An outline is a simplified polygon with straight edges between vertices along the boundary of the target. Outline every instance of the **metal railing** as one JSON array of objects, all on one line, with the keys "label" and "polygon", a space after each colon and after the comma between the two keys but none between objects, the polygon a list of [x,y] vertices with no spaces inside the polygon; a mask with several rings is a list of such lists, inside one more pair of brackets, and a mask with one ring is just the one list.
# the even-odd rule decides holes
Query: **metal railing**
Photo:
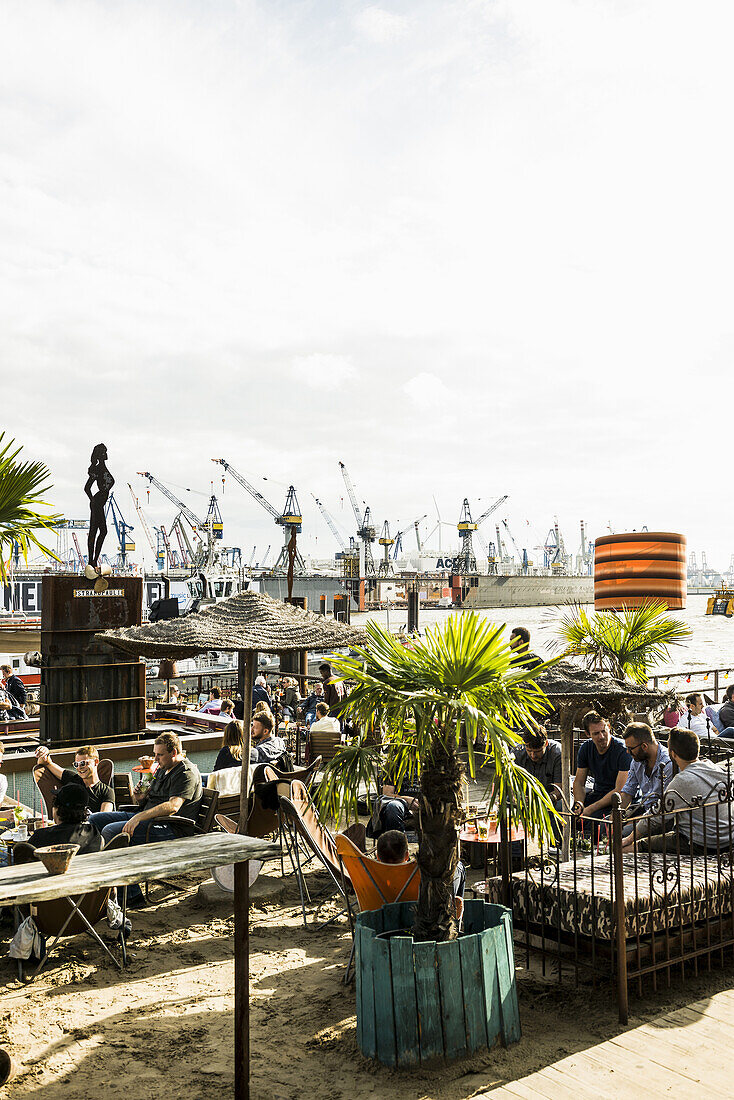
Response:
[{"label": "metal railing", "polygon": [[674,691],[678,685],[681,691],[687,693],[697,691],[712,695],[714,702],[719,702],[719,693],[734,682],[734,667],[730,668],[702,669],[662,672],[657,674],[648,679],[648,684],[655,688],[669,688]]},{"label": "metal railing", "polygon": [[706,801],[663,795],[650,815],[636,818],[637,843],[626,843],[624,834],[632,823],[622,811],[619,795],[613,795],[613,809],[607,818],[580,819],[567,812],[562,813],[564,828],[571,831],[571,853],[568,862],[561,863],[558,848],[542,844],[536,854],[529,853],[526,841],[510,843],[505,832],[498,876],[475,888],[512,909],[516,947],[523,953],[528,970],[535,959],[543,976],[600,986],[615,984],[620,1022],[627,1023],[629,990],[634,985],[640,996],[647,981],[656,989],[662,980],[668,987],[673,979],[721,965],[734,954],[734,785],[730,758],[722,766],[721,782]]}]

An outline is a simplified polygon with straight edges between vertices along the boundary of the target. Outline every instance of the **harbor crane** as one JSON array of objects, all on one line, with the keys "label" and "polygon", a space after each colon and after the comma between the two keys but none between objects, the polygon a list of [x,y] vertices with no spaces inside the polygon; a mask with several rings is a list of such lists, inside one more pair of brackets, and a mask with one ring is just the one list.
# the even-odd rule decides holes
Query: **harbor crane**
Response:
[{"label": "harbor crane", "polygon": [[420,554],[422,548],[419,529],[419,525],[423,520],[427,518],[427,513],[415,519],[411,524],[397,532],[394,540],[393,555],[393,560],[397,559],[398,555],[402,550],[402,536],[407,533],[411,526],[415,528],[417,547]]},{"label": "harbor crane", "polygon": [[545,542],[544,549],[545,559],[544,563],[546,568],[550,568],[554,572],[563,572],[567,566],[565,548],[564,542],[560,530],[557,518],[554,521],[554,525],[549,531]]},{"label": "harbor crane", "polygon": [[126,568],[128,554],[135,552],[135,543],[127,534],[135,529],[125,521],[113,492],[108,499],[106,510],[106,519],[112,522],[117,536],[119,549],[119,567]]},{"label": "harbor crane", "polygon": [[218,463],[268,512],[278,525],[284,528],[285,540],[277,560],[272,570],[272,574],[287,573],[289,564],[291,539],[293,539],[294,574],[303,575],[306,571],[305,563],[295,544],[295,538],[302,530],[302,517],[294,486],[289,486],[283,512],[279,513],[254,486],[249,483],[241,474],[224,459],[212,459],[213,463]]},{"label": "harbor crane", "polygon": [[594,543],[586,535],[585,524],[584,520],[580,520],[580,545],[576,560],[577,572],[581,574],[585,573],[589,575],[593,574],[594,556]]},{"label": "harbor crane", "polygon": [[341,562],[342,576],[346,579],[359,579],[359,550],[354,538],[350,536],[348,547],[345,542],[332,517],[319,498],[312,494],[317,505],[325,521],[329,527],[340,547],[340,551],[335,554],[335,560]]},{"label": "harbor crane", "polygon": [[[213,540],[223,538],[223,525],[216,498],[213,494],[210,499],[207,517],[203,520],[198,516],[182,501],[156,477],[149,472],[137,472],[144,477],[162,493],[168,500],[172,502],[191,525],[197,538],[201,540],[201,545],[196,554],[192,554],[192,564],[199,566],[210,565],[213,557]],[[205,546],[199,534],[199,530],[207,532],[207,541]]]},{"label": "harbor crane", "polygon": [[383,557],[379,564],[378,571],[378,576],[383,577],[387,577],[394,574],[394,569],[393,564],[390,558],[390,551],[396,541],[390,536],[389,523],[385,520],[383,526],[382,532],[379,539],[379,544],[383,549]]},{"label": "harbor crane", "polygon": [[457,527],[461,541],[461,547],[455,563],[457,567],[456,572],[460,575],[465,576],[477,572],[477,564],[473,546],[473,533],[478,531],[479,526],[509,497],[506,493],[493,503],[475,522],[472,518],[468,498],[464,499],[460,518]]},{"label": "harbor crane", "polygon": [[156,535],[156,539],[154,539],[151,529],[138,498],[133,489],[132,485],[128,482],[128,488],[130,492],[136,512],[146,539],[155,557],[156,565],[157,569],[162,571],[165,567],[164,555],[162,546],[158,538],[158,529],[155,527]]},{"label": "harbor crane", "polygon": [[506,532],[521,563],[521,570],[524,575],[528,574],[529,563],[526,549],[524,548],[521,550],[509,526],[506,518],[502,520],[502,524]]},{"label": "harbor crane", "polygon": [[376,539],[376,528],[372,522],[370,507],[366,506],[364,515],[360,518],[360,511],[353,485],[345,464],[340,460],[339,464],[355,518],[357,529],[356,534],[362,540],[364,551],[364,564],[365,578],[373,578],[377,576],[372,550],[372,544]]}]

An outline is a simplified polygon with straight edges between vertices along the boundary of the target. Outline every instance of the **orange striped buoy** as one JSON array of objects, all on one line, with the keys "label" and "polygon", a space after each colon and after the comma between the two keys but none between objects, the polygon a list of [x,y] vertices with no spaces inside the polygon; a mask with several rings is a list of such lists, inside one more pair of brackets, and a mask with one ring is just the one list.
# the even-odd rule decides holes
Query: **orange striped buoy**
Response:
[{"label": "orange striped buoy", "polygon": [[643,531],[603,536],[595,540],[594,596],[596,610],[620,610],[639,607],[652,600],[664,602],[672,611],[686,607],[687,585],[686,538],[678,533]]}]

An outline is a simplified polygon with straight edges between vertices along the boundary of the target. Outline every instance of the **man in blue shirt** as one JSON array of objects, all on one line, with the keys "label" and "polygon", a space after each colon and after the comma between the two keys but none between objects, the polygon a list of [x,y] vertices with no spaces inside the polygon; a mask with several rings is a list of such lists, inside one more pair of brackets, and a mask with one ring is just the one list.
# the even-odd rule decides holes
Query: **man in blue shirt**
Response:
[{"label": "man in blue shirt", "polygon": [[[627,780],[621,790],[622,809],[626,811],[627,822],[647,812],[658,801],[672,779],[673,765],[665,746],[658,743],[654,733],[648,724],[643,722],[632,722],[626,728],[623,735],[628,754],[632,757]],[[634,826],[628,824],[623,831],[623,836],[627,836]]]},{"label": "man in blue shirt", "polygon": [[[631,758],[622,740],[612,736],[608,721],[595,711],[590,711],[583,717],[582,726],[589,736],[580,746],[577,757],[577,769],[573,784],[573,812],[580,818],[602,818],[611,811],[612,795],[615,791],[620,794],[628,778]],[[593,786],[591,790],[586,789],[588,775],[593,778]]]}]

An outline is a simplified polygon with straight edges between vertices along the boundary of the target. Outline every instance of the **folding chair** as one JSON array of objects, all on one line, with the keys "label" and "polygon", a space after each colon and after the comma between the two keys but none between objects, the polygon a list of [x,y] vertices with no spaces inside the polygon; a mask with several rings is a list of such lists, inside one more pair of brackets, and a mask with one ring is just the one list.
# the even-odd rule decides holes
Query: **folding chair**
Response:
[{"label": "folding chair", "polygon": [[[36,903],[31,908],[31,914],[39,931],[47,940],[53,938],[51,945],[45,947],[43,955],[30,977],[37,976],[61,937],[88,933],[102,948],[120,971],[127,963],[127,957],[124,930],[120,930],[118,937],[121,949],[122,962],[118,961],[94,928],[106,915],[107,903],[113,887],[105,887],[77,897],[68,897]],[[35,850],[31,844],[19,843],[14,848],[14,864],[36,862]],[[129,846],[129,837],[125,834],[119,834],[112,839],[102,852]],[[21,980],[28,976],[23,973],[22,960],[18,960]]]},{"label": "folding chair", "polygon": [[[420,887],[420,871],[416,860],[395,864],[387,864],[373,859],[361,852],[346,834],[338,833],[335,839],[336,848],[339,857],[343,875],[348,877],[356,895],[360,911],[375,910],[388,903],[417,901]],[[354,956],[354,942],[344,980],[348,984]]]},{"label": "folding chair", "polygon": [[[317,810],[307,790],[300,781],[292,781],[290,788],[290,797],[280,797],[280,806],[284,827],[284,836],[293,869],[298,881],[304,927],[308,928],[306,912],[306,899],[312,901],[303,873],[301,854],[301,844],[309,854],[305,862],[309,862],[315,857],[323,866],[344,903],[351,930],[352,926],[352,915],[348,890],[349,885],[344,876],[333,836],[319,819]],[[338,912],[320,927],[324,927],[339,916]]]}]

